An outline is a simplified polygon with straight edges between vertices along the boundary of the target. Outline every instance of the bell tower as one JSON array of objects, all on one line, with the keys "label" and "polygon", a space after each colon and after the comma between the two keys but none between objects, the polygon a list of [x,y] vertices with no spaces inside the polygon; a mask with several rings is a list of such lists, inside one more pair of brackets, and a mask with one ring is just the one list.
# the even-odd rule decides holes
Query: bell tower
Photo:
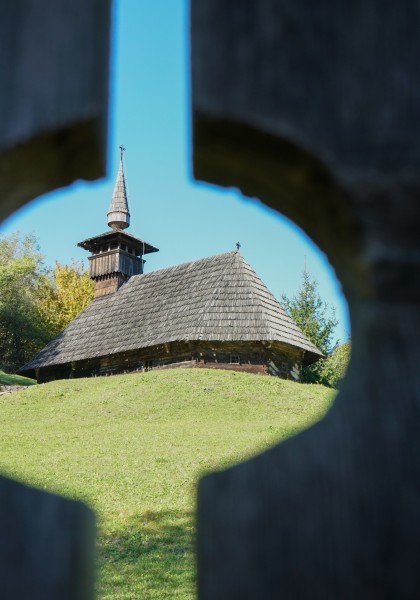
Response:
[{"label": "bell tower", "polygon": [[120,145],[120,163],[111,203],[107,214],[109,226],[111,230],[78,243],[79,246],[91,252],[91,256],[88,257],[89,263],[89,276],[94,282],[94,298],[116,292],[122,284],[132,276],[143,273],[144,255],[159,250],[143,240],[123,231],[130,226],[130,216],[127,197],[123,155],[125,148]]}]

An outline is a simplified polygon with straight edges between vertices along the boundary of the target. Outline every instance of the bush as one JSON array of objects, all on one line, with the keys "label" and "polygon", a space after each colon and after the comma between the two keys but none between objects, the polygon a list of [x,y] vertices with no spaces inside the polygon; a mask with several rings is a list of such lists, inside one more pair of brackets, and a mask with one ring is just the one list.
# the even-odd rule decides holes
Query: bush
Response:
[{"label": "bush", "polygon": [[338,388],[341,380],[346,373],[351,353],[351,342],[349,341],[344,343],[337,345],[324,361],[323,359],[320,374],[320,380],[323,384],[333,388]]}]

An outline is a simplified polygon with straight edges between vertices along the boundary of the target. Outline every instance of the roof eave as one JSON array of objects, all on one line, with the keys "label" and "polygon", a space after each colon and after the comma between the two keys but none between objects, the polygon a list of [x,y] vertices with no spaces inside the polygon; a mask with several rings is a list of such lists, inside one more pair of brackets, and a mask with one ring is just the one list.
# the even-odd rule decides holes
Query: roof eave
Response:
[{"label": "roof eave", "polygon": [[78,243],[77,246],[89,251],[92,251],[106,241],[114,239],[119,239],[131,242],[132,245],[137,247],[141,254],[146,254],[159,251],[159,249],[141,239],[131,235],[122,230],[113,230],[84,240]]},{"label": "roof eave", "polygon": [[303,359],[303,367],[309,366],[309,365],[314,363],[323,358],[325,358],[325,355],[320,352],[318,353],[306,350],[305,351]]}]

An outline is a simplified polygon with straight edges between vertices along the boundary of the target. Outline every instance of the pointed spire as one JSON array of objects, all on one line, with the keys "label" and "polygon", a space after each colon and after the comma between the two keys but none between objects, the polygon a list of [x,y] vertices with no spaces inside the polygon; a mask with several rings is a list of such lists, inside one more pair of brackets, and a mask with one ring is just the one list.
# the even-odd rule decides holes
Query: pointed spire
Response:
[{"label": "pointed spire", "polygon": [[115,230],[121,230],[127,228],[130,223],[130,215],[128,205],[124,172],[123,163],[123,154],[125,150],[124,146],[120,144],[120,163],[115,186],[111,203],[107,214],[108,218],[108,225]]}]

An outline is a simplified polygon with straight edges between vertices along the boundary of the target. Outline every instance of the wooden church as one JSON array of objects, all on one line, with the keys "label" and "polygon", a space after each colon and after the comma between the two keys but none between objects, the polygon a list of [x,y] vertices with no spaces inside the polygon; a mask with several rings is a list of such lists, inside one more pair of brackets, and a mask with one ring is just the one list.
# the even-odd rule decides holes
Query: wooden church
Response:
[{"label": "wooden church", "polygon": [[299,380],[302,367],[320,359],[322,354],[306,337],[237,250],[143,274],[144,255],[159,251],[156,247],[126,232],[130,222],[121,147],[121,160],[108,216],[109,231],[83,241],[77,245],[89,251],[89,274],[94,283],[95,295],[93,302],[19,372],[43,382],[64,378],[104,375],[168,367],[222,368],[266,374]]}]

